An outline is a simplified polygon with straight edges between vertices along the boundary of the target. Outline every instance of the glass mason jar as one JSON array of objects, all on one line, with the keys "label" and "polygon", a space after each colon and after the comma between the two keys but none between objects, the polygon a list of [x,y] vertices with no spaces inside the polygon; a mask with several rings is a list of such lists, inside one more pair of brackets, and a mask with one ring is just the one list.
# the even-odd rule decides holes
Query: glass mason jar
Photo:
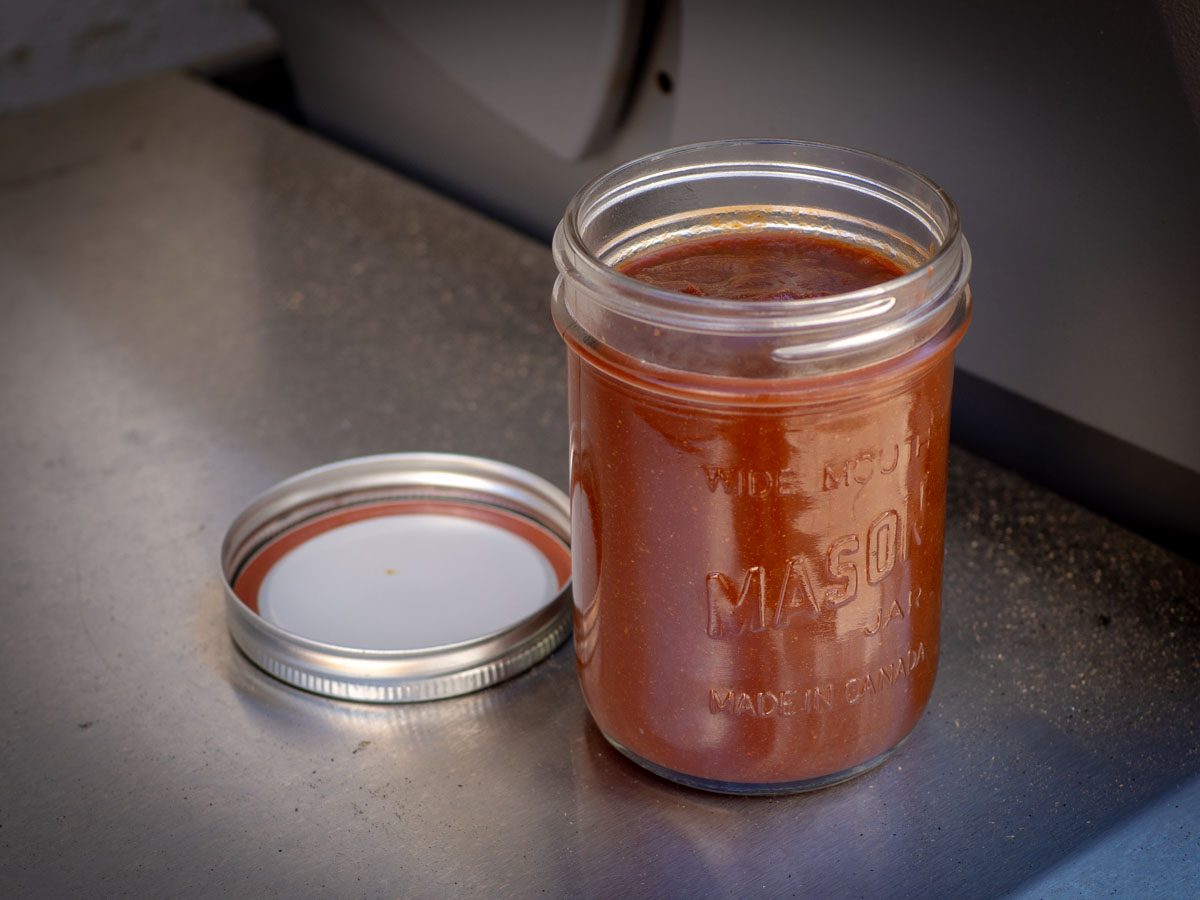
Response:
[{"label": "glass mason jar", "polygon": [[[951,198],[926,178],[906,166],[860,151],[819,144],[772,140],[735,140],[685,146],[638,159],[591,181],[571,202],[553,240],[559,274],[553,297],[554,320],[568,346],[574,620],[578,671],[584,697],[596,725],[617,749],[659,775],[699,788],[746,794],[804,791],[845,780],[880,763],[914,727],[930,695],[938,662],[947,444],[954,351],[970,318],[969,251]],[[894,261],[905,274],[876,286],[817,299],[723,300],[659,289],[620,273],[616,267],[643,254],[691,238],[783,232],[832,239]]]}]

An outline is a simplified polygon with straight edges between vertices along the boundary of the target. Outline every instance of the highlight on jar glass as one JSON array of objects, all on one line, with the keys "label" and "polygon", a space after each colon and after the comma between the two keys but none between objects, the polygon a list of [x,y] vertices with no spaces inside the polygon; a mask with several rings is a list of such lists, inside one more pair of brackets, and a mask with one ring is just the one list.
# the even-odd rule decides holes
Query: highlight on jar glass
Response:
[{"label": "highlight on jar glass", "polygon": [[617,749],[654,773],[694,787],[743,795],[806,791],[846,780],[881,763],[916,724],[930,696],[938,663],[946,469],[953,355],[970,319],[969,253],[952,200],[931,181],[904,165],[860,151],[815,143],[737,139],[694,145],[647,156],[594,179],[573,198],[555,235],[554,320],[568,347],[571,531],[576,656],[583,696],[598,728]]}]

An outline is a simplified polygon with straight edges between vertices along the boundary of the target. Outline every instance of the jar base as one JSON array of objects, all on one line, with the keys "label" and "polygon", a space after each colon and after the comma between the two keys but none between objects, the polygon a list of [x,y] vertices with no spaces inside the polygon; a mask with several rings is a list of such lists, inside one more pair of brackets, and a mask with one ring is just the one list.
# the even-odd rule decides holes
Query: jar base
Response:
[{"label": "jar base", "polygon": [[839,784],[857,777],[879,766],[891,756],[904,742],[903,738],[886,751],[860,764],[838,772],[813,778],[787,782],[751,783],[731,782],[709,779],[671,770],[641,757],[605,734],[605,739],[618,751],[641,767],[663,778],[688,787],[723,794],[749,796],[762,796],[796,794],[813,791]]}]

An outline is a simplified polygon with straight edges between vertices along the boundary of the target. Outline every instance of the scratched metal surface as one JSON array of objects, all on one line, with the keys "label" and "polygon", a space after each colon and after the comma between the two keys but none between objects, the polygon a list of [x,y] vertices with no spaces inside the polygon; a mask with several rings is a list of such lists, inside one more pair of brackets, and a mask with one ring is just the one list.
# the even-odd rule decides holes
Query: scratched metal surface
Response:
[{"label": "scratched metal surface", "polygon": [[246,499],[285,476],[320,463],[375,452],[422,449],[482,454],[524,466],[562,485],[567,477],[562,352],[546,311],[553,270],[547,249],[185,77],[148,80],[0,120],[0,590],[0,894],[438,896],[442,894],[632,896],[1084,896],[1111,892],[1200,893],[1200,699],[1200,569],[962,451],[952,454],[942,669],[930,709],[910,739],[883,768],[841,787],[788,799],[738,799],[687,791],[641,772],[609,749],[588,721],[575,685],[570,645],[515,681],[475,695],[422,706],[372,708],[311,697],[268,679],[235,652],[224,626],[216,557],[222,531]]}]

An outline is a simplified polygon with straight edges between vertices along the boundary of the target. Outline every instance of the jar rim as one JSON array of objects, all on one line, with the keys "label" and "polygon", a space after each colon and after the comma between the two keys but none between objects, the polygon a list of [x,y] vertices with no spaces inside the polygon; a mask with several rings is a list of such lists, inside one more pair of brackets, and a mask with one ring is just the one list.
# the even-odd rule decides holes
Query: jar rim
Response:
[{"label": "jar rim", "polygon": [[[918,331],[936,332],[962,305],[971,260],[955,203],[936,183],[909,166],[866,151],[825,143],[772,138],[736,138],[673,147],[635,159],[590,180],[573,196],[554,236],[554,256],[561,274],[576,282],[604,307],[623,317],[689,332],[767,336],[796,331],[810,338],[782,351],[806,358],[840,356],[889,343],[898,336]],[[649,285],[624,274],[602,260],[585,238],[586,225],[601,213],[641,193],[688,179],[728,177],[735,174],[787,178],[824,183],[881,199],[921,222],[938,241],[929,256],[908,272],[872,287],[815,298],[746,301],[696,296]],[[779,206],[777,212],[796,208]]]}]

